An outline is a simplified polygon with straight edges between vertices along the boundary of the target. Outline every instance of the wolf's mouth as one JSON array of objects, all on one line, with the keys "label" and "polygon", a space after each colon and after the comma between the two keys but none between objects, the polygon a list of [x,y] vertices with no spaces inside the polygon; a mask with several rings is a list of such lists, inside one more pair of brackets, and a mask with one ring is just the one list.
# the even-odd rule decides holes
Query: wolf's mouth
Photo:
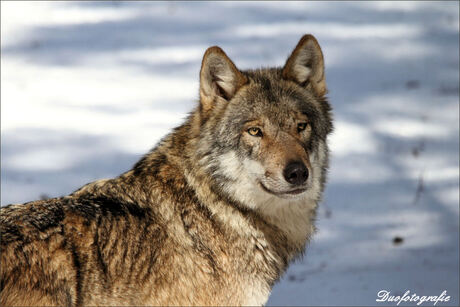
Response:
[{"label": "wolf's mouth", "polygon": [[267,192],[268,193],[279,196],[286,195],[296,195],[302,193],[306,191],[306,188],[295,189],[290,191],[284,192],[276,192],[269,189],[261,182],[259,182],[259,183],[263,190]]}]

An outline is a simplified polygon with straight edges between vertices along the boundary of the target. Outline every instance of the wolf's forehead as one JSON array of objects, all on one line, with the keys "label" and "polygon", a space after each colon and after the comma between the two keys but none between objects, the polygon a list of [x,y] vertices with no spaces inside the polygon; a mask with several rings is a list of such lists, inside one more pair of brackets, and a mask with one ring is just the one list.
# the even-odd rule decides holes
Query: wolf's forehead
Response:
[{"label": "wolf's forehead", "polygon": [[266,71],[259,71],[251,75],[251,83],[249,91],[247,91],[245,99],[255,114],[260,113],[269,117],[274,121],[283,121],[287,118],[292,118],[293,114],[298,113],[310,113],[315,107],[314,99],[304,92],[299,90],[291,83],[282,79],[281,74],[276,71],[268,70]]},{"label": "wolf's forehead", "polygon": [[250,88],[249,95],[252,96],[252,100],[257,103],[273,104],[288,103],[294,101],[300,101],[305,98],[298,90],[292,82],[284,80],[279,69],[262,69],[260,70],[249,72],[250,80]]}]

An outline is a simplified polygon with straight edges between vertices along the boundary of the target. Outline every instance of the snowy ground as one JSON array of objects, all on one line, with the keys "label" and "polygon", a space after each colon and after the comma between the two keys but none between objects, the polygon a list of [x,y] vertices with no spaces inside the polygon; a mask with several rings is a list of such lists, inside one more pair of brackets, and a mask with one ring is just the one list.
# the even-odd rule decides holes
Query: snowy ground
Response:
[{"label": "snowy ground", "polygon": [[[182,119],[196,103],[200,62],[204,49],[219,44],[241,68],[281,65],[303,33],[312,33],[317,37],[325,54],[330,100],[334,107],[336,130],[331,139],[332,160],[328,188],[319,213],[318,232],[302,261],[295,263],[275,288],[269,301],[269,305],[376,305],[377,292],[384,289],[401,296],[407,289],[420,295],[439,295],[446,289],[450,302],[436,305],[459,305],[459,2],[282,2],[191,2],[187,3],[137,2],[5,2],[1,1],[1,204],[30,201],[41,197],[63,195],[92,180],[114,176],[130,168],[136,160]],[[393,243],[398,236],[402,243]]]}]

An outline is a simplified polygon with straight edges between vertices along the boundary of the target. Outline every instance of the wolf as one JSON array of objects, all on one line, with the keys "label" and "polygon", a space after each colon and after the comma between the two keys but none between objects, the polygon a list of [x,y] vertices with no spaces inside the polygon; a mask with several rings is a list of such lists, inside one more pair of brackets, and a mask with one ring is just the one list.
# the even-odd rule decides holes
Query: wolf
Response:
[{"label": "wolf", "polygon": [[293,260],[303,255],[306,246],[315,231],[315,214],[325,185],[328,162],[327,136],[332,132],[332,110],[327,100],[323,53],[313,35],[304,35],[282,67],[240,71],[222,49],[216,46],[206,49],[200,71],[199,103],[182,124],[165,137],[130,170],[115,178],[96,181],[85,185],[68,196],[1,207],[0,221],[1,230],[0,302],[1,306],[61,305],[71,306],[174,305],[262,305],[266,303],[272,287]]}]

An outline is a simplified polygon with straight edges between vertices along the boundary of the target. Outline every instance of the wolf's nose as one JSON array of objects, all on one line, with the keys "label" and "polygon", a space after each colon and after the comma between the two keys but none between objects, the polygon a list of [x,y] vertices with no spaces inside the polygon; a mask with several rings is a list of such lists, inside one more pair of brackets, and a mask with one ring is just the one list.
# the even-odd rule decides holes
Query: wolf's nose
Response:
[{"label": "wolf's nose", "polygon": [[308,176],[308,170],[303,163],[299,162],[293,162],[289,164],[288,164],[285,169],[283,173],[285,180],[290,183],[296,185],[300,185],[302,184],[307,180]]}]

